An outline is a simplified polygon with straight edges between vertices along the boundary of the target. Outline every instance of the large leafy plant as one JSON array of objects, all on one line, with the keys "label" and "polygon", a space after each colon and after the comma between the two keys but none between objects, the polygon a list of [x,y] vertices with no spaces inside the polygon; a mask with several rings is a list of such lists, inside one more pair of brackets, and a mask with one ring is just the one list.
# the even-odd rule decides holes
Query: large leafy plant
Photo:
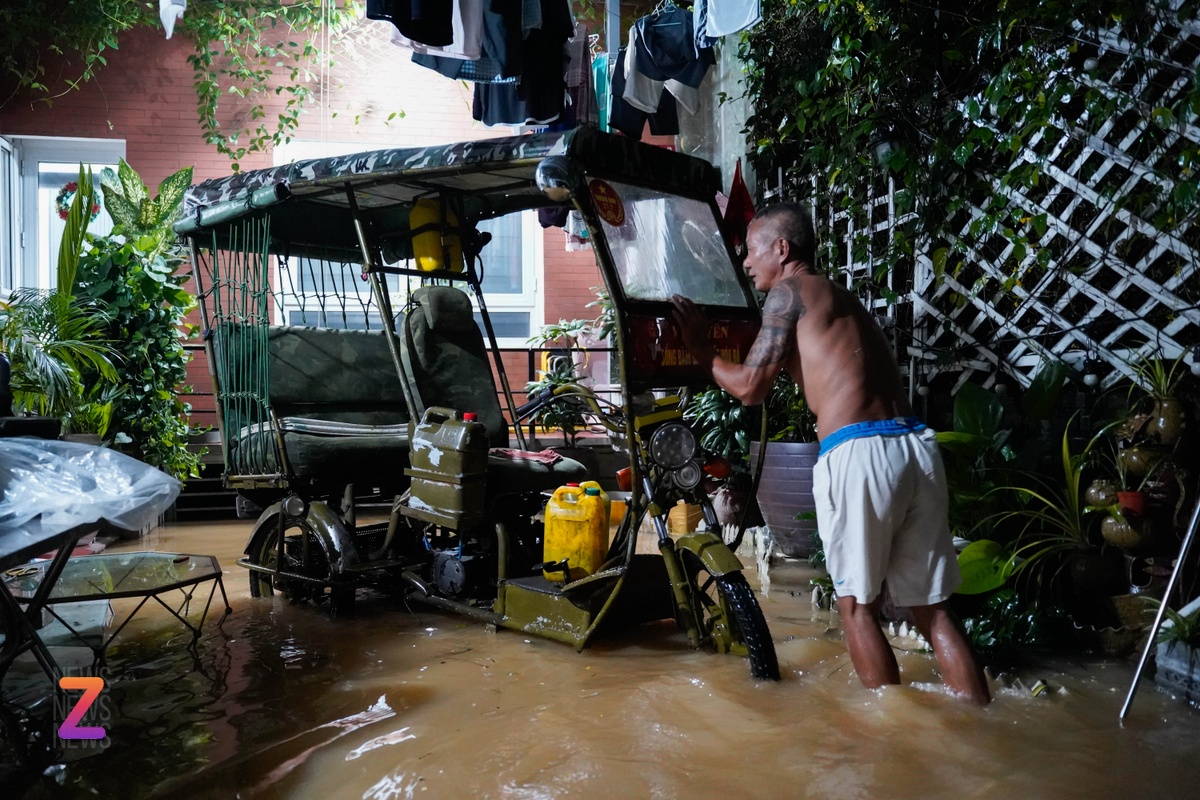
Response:
[{"label": "large leafy plant", "polygon": [[[94,193],[92,173],[81,166],[75,194],[70,205],[60,243],[56,287],[49,291],[27,288],[17,289],[6,302],[0,302],[0,349],[10,361],[15,411],[64,419],[70,432],[106,432],[106,412],[110,408],[100,396],[109,392],[118,375],[112,362],[118,358],[111,341],[107,339],[107,314],[75,296],[75,281],[80,251],[86,239]],[[85,386],[84,374],[95,375],[94,385]]]},{"label": "large leafy plant", "polygon": [[199,454],[189,450],[189,405],[179,398],[187,378],[186,367],[189,357],[183,342],[194,330],[183,323],[185,315],[194,307],[194,299],[183,287],[188,277],[180,272],[185,252],[171,230],[184,193],[191,180],[191,167],[183,169],[164,179],[153,197],[137,173],[122,159],[116,172],[107,168],[100,176],[105,205],[115,224],[112,235],[92,238],[80,257],[76,294],[107,313],[107,337],[121,343],[123,359],[118,368],[121,393],[114,398],[108,434],[138,457],[181,479],[198,474]]}]

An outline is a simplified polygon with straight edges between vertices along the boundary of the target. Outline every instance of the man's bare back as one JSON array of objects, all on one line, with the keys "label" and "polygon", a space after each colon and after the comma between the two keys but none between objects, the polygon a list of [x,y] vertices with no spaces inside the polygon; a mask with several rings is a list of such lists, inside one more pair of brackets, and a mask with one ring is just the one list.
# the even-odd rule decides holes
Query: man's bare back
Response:
[{"label": "man's bare back", "polygon": [[783,367],[802,390],[819,423],[819,439],[852,423],[906,416],[912,414],[890,346],[877,324],[853,294],[824,277],[807,271],[780,280],[771,290],[764,306],[763,328],[746,362],[760,361],[765,364],[782,360]]}]

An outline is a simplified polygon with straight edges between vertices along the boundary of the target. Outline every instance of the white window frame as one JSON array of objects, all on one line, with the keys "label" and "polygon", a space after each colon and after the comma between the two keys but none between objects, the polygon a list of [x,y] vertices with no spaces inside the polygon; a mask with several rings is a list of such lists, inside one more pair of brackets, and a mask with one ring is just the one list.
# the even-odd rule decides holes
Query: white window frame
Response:
[{"label": "white window frame", "polygon": [[124,139],[89,139],[83,138],[15,135],[7,138],[14,148],[18,157],[19,202],[14,204],[18,209],[18,221],[15,227],[14,248],[17,254],[16,267],[16,284],[20,287],[52,288],[53,283],[53,267],[39,264],[40,233],[35,227],[41,223],[38,214],[38,192],[39,164],[44,163],[115,164],[126,155],[126,143]]},{"label": "white window frame", "polygon": [[[522,228],[522,292],[518,294],[485,293],[485,300],[490,314],[506,312],[528,312],[530,331],[526,337],[497,337],[497,345],[503,348],[528,348],[528,339],[542,327],[544,314],[544,299],[540,290],[544,261],[543,231],[538,223],[536,211],[521,212]],[[373,146],[359,142],[325,142],[306,140],[293,140],[274,148],[273,163],[278,166],[308,159],[329,157],[359,153]],[[286,325],[292,304],[280,285],[276,271],[276,289],[282,302],[275,304],[275,322]],[[397,308],[404,301],[405,279],[400,276],[400,291],[395,293],[392,299]],[[473,292],[469,292],[473,310],[478,311],[478,304]],[[369,284],[363,283],[360,292],[365,295],[370,293]],[[481,256],[486,267],[488,260],[488,251],[485,247]]]},{"label": "white window frame", "polygon": [[21,217],[17,200],[19,196],[19,165],[15,146],[6,138],[0,136],[0,162],[5,167],[0,172],[0,299],[6,299],[18,285],[21,274],[18,243]]}]

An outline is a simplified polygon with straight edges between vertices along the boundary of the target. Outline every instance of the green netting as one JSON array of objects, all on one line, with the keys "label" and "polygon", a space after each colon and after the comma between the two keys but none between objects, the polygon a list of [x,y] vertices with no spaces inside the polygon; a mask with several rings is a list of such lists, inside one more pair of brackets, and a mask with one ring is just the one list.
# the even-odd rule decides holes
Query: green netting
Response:
[{"label": "green netting", "polygon": [[270,431],[271,426],[267,342],[272,303],[269,277],[270,259],[268,252],[270,217],[240,219],[233,230],[233,246],[226,250],[217,249],[215,244],[200,257],[197,269],[208,331],[212,339],[216,400],[220,416],[227,471],[230,475],[273,475],[281,471],[278,448],[273,436],[245,435],[245,431]]}]

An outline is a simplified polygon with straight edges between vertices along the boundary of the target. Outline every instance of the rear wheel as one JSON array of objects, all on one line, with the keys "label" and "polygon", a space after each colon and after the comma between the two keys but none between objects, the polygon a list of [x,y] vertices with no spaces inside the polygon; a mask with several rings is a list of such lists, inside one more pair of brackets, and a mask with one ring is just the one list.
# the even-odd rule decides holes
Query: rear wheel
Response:
[{"label": "rear wheel", "polygon": [[720,576],[712,575],[694,553],[684,552],[684,560],[693,589],[699,626],[719,652],[745,656],[749,659],[752,676],[757,679],[780,680],[780,674],[773,642],[760,606],[744,575],[737,571]]},{"label": "rear wheel", "polygon": [[[308,520],[287,515],[283,520],[282,533],[284,546],[281,561],[278,545],[280,530],[277,523],[263,529],[252,546],[249,558],[251,563],[283,574],[272,574],[255,570],[250,572],[250,591],[252,597],[271,597],[277,591],[294,602],[330,600],[331,610],[336,614],[350,613],[353,609],[355,591],[353,586],[323,584],[314,581],[328,581],[331,576],[330,563],[318,536]],[[314,580],[287,577],[286,573],[305,576]]]}]

